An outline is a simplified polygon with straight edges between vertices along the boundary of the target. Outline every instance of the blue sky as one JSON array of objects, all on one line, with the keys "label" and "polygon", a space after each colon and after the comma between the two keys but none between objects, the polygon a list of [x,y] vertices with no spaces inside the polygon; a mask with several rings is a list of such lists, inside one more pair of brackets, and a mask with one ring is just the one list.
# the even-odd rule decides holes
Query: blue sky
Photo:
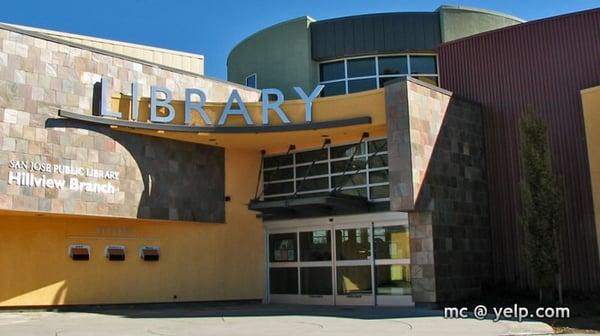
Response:
[{"label": "blue sky", "polygon": [[205,74],[226,79],[226,58],[233,46],[247,36],[261,29],[285,20],[306,15],[319,19],[359,14],[396,11],[433,11],[442,4],[470,6],[499,11],[530,20],[593,8],[600,7],[600,0],[491,0],[487,1],[463,0],[457,3],[426,0],[412,1],[390,0],[253,0],[221,0],[217,1],[199,0],[102,0],[98,1],[70,0],[42,1],[38,0],[3,1],[0,13],[0,21],[124,41],[198,53],[205,55]]}]

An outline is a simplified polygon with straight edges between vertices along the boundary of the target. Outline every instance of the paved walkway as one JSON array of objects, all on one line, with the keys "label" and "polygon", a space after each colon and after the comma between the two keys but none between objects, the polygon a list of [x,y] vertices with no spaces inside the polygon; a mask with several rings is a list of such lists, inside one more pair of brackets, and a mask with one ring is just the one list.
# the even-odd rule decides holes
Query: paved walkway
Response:
[{"label": "paved walkway", "polygon": [[258,335],[262,336],[331,335],[353,336],[416,335],[426,336],[451,335],[463,336],[474,335],[480,336],[491,335],[546,335],[552,333],[552,329],[546,324],[539,322],[526,322],[506,321],[494,322],[490,320],[458,319],[451,320],[442,318],[439,311],[409,308],[362,308],[240,304],[242,305],[214,305],[148,306],[125,308],[103,308],[92,311],[80,312],[53,312],[31,311],[22,312],[0,311],[0,335],[55,335],[59,336],[76,335],[80,336],[95,335],[207,335],[211,336]]}]

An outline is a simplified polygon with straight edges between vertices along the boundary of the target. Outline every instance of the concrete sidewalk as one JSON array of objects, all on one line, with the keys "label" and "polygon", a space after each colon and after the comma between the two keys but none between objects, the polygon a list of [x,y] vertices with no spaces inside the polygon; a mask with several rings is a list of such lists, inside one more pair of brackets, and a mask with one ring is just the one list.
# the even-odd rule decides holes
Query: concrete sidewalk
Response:
[{"label": "concrete sidewalk", "polygon": [[263,336],[326,335],[362,336],[369,335],[419,335],[423,336],[454,335],[461,336],[472,335],[476,336],[495,335],[546,335],[552,333],[552,328],[545,323],[529,321],[525,322],[507,321],[494,322],[490,320],[481,321],[473,319],[444,319],[439,311],[410,308],[384,308],[330,307],[244,304],[240,305],[184,305],[172,306],[117,308],[102,308],[87,311],[55,312],[33,311],[16,312],[10,311],[0,312],[0,335],[76,335],[80,336],[95,335],[201,335],[217,336],[222,335],[259,335]]}]

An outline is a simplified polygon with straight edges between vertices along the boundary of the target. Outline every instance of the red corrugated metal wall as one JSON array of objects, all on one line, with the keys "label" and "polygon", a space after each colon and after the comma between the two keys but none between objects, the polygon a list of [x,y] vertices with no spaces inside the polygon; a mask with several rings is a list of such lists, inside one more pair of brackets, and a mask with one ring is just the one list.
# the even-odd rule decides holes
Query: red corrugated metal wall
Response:
[{"label": "red corrugated metal wall", "polygon": [[556,170],[563,180],[565,192],[565,222],[561,229],[562,266],[565,288],[579,290],[600,290],[600,269],[584,126],[580,95],[581,89],[600,85],[600,8],[518,25],[444,44],[439,49],[441,86],[461,96],[482,104],[483,109],[489,191],[490,219],[493,247],[492,263],[495,282],[523,287],[532,284],[519,244],[521,237],[518,220],[520,204],[520,174],[518,149],[519,117],[529,104],[546,120],[550,128],[552,152]]}]

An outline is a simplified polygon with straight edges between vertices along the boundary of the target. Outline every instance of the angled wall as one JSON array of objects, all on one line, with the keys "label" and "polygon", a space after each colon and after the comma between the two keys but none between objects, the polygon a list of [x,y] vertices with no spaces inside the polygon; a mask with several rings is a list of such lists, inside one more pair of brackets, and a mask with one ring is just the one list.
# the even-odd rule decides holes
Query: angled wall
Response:
[{"label": "angled wall", "polygon": [[512,16],[497,12],[460,6],[442,6],[438,9],[440,20],[441,41],[446,42],[454,40],[484,32],[501,28],[525,22],[522,19]]},{"label": "angled wall", "polygon": [[600,129],[600,86],[581,90],[581,97],[586,133],[586,141],[590,170],[590,176],[592,187],[597,240],[599,257],[600,257],[600,132],[597,131]]},{"label": "angled wall", "polygon": [[481,110],[478,105],[453,97],[452,93],[410,78],[402,81],[392,82],[385,87],[388,134],[388,153],[390,172],[390,210],[408,212],[411,243],[411,267],[413,298],[416,303],[441,303],[461,300],[478,295],[489,276],[490,252],[487,194],[486,185]]}]

